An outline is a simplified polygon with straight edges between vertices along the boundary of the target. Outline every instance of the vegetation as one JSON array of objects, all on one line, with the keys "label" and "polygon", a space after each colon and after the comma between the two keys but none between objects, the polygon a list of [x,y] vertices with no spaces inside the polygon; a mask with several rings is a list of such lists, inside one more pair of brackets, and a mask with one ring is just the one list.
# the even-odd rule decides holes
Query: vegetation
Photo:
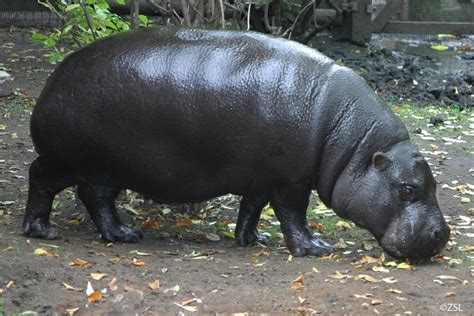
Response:
[{"label": "vegetation", "polygon": [[[316,17],[315,10],[323,0],[303,0],[302,2],[290,0],[260,0],[244,2],[240,0],[233,1],[225,0],[147,0],[148,4],[160,15],[159,24],[211,28],[224,28],[252,30],[295,39],[306,43],[319,32],[330,27],[335,20],[339,18],[341,11],[331,0],[325,0],[327,6],[336,12],[335,16]],[[96,40],[116,33],[139,27],[146,27],[150,25],[147,16],[139,14],[138,0],[131,0],[130,17],[126,19],[112,12],[108,0],[36,0],[41,4],[45,6],[63,22],[61,27],[48,34],[37,33],[33,35],[34,42],[48,49],[49,61],[53,64],[64,59],[67,54]],[[114,0],[118,5],[126,6],[125,0]]]}]

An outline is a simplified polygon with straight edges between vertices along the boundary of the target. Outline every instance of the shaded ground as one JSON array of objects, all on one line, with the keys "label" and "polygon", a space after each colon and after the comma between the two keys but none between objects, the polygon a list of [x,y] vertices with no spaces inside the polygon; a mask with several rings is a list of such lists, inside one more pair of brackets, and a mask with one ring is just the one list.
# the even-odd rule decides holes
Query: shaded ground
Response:
[{"label": "shaded ground", "polygon": [[[474,113],[454,110],[440,110],[430,107],[421,109],[399,103],[392,105],[406,122],[415,142],[429,160],[439,183],[438,198],[451,226],[453,234],[447,250],[432,263],[413,266],[388,258],[380,258],[381,251],[369,234],[340,220],[314,199],[309,214],[312,227],[326,240],[343,248],[344,253],[326,258],[290,258],[282,244],[277,223],[270,209],[264,211],[261,228],[272,235],[272,244],[267,248],[258,247],[246,248],[237,247],[231,237],[238,201],[236,197],[224,197],[203,205],[194,212],[181,212],[188,207],[157,205],[131,192],[122,194],[119,203],[121,214],[127,223],[143,227],[146,237],[141,243],[107,245],[100,240],[97,232],[83,210],[76,207],[73,190],[67,190],[55,201],[52,222],[61,228],[64,239],[57,241],[45,241],[22,237],[20,227],[25,205],[28,166],[35,156],[29,135],[28,122],[32,107],[52,67],[41,58],[42,52],[29,44],[29,30],[0,30],[0,67],[5,68],[14,76],[15,94],[0,99],[0,313],[12,314],[33,311],[39,314],[65,313],[88,314],[155,314],[200,313],[286,313],[290,312],[336,314],[388,313],[393,314],[440,314],[447,310],[474,313],[473,262],[474,214]],[[86,292],[89,281],[94,290],[104,292],[91,294],[89,304]],[[352,47],[363,51],[367,48]]]}]

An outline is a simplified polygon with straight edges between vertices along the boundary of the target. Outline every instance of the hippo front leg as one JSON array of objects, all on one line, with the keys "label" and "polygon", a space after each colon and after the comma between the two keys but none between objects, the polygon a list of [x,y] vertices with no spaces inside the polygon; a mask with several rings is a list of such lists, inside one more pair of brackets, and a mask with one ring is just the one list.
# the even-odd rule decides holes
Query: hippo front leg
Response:
[{"label": "hippo front leg", "polygon": [[281,224],[281,229],[288,247],[293,256],[299,257],[307,255],[320,256],[324,256],[336,251],[337,249],[324,242],[314,235],[311,229],[307,224],[306,215],[311,190],[309,184],[306,183],[294,184],[280,187],[272,192],[271,203]]}]

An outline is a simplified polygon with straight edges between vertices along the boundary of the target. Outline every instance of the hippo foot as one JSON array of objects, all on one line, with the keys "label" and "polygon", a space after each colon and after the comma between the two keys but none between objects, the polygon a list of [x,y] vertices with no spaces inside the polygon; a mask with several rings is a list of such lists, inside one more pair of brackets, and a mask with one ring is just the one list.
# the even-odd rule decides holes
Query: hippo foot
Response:
[{"label": "hippo foot", "polygon": [[338,251],[337,247],[334,247],[314,236],[309,237],[305,236],[297,236],[300,238],[296,238],[291,241],[287,242],[287,246],[293,256],[298,257],[302,257],[307,255],[320,257],[325,256]]},{"label": "hippo foot", "polygon": [[266,233],[267,232],[261,233],[256,230],[247,234],[243,233],[239,234],[236,237],[237,242],[240,246],[245,247],[250,245],[254,245],[258,243],[265,244],[263,245],[268,245],[270,242],[270,234]]},{"label": "hippo foot", "polygon": [[58,228],[49,226],[49,224],[45,224],[37,220],[32,222],[24,221],[23,226],[23,233],[27,236],[34,238],[52,240],[62,239]]},{"label": "hippo foot", "polygon": [[101,231],[101,236],[104,241],[109,242],[137,243],[143,238],[143,234],[140,230],[136,230],[128,227],[124,225],[118,225],[113,227],[109,227]]}]

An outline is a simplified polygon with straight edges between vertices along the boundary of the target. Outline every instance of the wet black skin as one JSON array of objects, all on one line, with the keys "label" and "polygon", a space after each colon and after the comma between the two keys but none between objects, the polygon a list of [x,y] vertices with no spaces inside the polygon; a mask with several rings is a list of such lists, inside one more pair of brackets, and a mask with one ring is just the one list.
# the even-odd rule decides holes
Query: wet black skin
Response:
[{"label": "wet black skin", "polygon": [[39,238],[54,239],[60,237],[58,230],[48,224],[53,197],[67,186],[78,185],[78,193],[105,241],[137,242],[143,237],[141,233],[122,224],[115,209],[114,200],[121,189],[128,188],[166,202],[197,202],[228,193],[242,195],[235,239],[243,246],[267,239],[256,230],[262,207],[269,201],[274,208],[288,247],[294,256],[325,255],[336,250],[317,238],[307,225],[306,210],[311,190],[316,189],[322,201],[342,216],[371,231],[385,249],[393,256],[415,258],[432,256],[444,247],[450,232],[435,198],[435,183],[428,165],[410,142],[407,131],[401,122],[355,73],[311,49],[297,43],[253,33],[195,30],[151,29],[118,35],[95,43],[69,56],[55,71],[46,84],[31,118],[31,134],[39,156],[30,167],[30,187],[23,227],[25,234]]}]

